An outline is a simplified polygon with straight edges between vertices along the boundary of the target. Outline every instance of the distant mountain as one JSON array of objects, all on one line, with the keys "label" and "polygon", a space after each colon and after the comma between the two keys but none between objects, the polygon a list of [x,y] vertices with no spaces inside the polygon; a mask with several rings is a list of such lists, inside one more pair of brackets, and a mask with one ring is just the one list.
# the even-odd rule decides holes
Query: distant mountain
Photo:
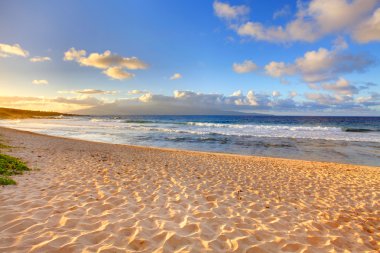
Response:
[{"label": "distant mountain", "polygon": [[229,111],[221,110],[210,108],[197,108],[185,106],[168,106],[162,105],[158,106],[150,105],[130,105],[127,107],[120,107],[118,108],[114,106],[102,105],[95,108],[83,109],[72,112],[76,114],[87,115],[265,115],[267,114],[251,113],[247,113],[235,111]]},{"label": "distant mountain", "polygon": [[73,116],[73,114],[66,114],[55,112],[40,111],[24,110],[8,108],[1,108],[0,106],[0,119],[17,119],[30,118],[45,117],[62,116],[60,115],[67,116]]}]

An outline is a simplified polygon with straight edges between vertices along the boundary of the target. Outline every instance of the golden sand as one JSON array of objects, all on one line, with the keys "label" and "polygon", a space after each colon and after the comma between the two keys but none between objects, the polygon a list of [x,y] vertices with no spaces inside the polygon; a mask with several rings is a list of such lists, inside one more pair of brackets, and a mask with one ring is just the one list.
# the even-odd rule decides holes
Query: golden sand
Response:
[{"label": "golden sand", "polygon": [[380,168],[340,164],[181,151],[107,144],[59,138],[0,128],[0,133],[14,148],[8,153],[26,161],[30,167],[36,169],[21,176],[12,177],[19,183],[15,186],[0,187],[0,252],[261,252],[378,252],[380,248]]}]

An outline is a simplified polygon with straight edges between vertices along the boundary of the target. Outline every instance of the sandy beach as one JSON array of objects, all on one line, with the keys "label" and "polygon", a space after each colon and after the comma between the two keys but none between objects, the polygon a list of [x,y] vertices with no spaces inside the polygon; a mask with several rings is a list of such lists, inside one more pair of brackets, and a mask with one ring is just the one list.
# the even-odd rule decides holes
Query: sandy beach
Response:
[{"label": "sandy beach", "polygon": [[257,157],[170,150],[99,143],[53,137],[4,128],[0,128],[1,137],[14,148],[4,152],[24,160],[33,171],[13,177],[17,182],[16,186],[0,187],[0,252],[253,252],[257,253],[272,252],[379,252],[380,245],[380,167],[375,167]]}]

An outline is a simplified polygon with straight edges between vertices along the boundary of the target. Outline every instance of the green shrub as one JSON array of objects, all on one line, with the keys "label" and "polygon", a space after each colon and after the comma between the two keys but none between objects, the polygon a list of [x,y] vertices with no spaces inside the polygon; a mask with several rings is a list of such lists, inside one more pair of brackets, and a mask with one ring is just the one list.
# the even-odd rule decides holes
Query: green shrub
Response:
[{"label": "green shrub", "polygon": [[0,176],[0,185],[15,185],[16,183],[14,180],[8,177],[4,177]]},{"label": "green shrub", "polygon": [[8,176],[23,174],[24,170],[25,171],[31,170],[26,166],[26,164],[17,158],[9,156],[4,154],[0,154],[0,185],[6,185],[13,184],[17,183],[12,179]]}]

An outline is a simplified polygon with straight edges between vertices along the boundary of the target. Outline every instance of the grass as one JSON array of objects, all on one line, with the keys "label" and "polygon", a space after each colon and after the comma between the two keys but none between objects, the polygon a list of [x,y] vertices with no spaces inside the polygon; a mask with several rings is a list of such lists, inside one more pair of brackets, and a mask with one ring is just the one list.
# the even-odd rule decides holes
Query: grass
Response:
[{"label": "grass", "polygon": [[26,164],[19,159],[14,157],[3,154],[0,154],[0,185],[5,185],[16,184],[16,182],[9,176],[23,174],[24,171],[28,171],[30,170],[26,165]]},{"label": "grass", "polygon": [[[12,185],[16,184],[16,181],[11,178],[12,177],[10,176],[23,174],[24,171],[28,171],[30,170],[25,163],[20,160],[20,159],[7,155],[3,154],[0,152],[0,185]],[[3,149],[8,149],[12,147],[1,142],[3,139],[1,135],[0,134],[0,150]]]},{"label": "grass", "polygon": [[16,183],[17,182],[12,179],[12,178],[0,176],[0,185],[15,185]]}]

